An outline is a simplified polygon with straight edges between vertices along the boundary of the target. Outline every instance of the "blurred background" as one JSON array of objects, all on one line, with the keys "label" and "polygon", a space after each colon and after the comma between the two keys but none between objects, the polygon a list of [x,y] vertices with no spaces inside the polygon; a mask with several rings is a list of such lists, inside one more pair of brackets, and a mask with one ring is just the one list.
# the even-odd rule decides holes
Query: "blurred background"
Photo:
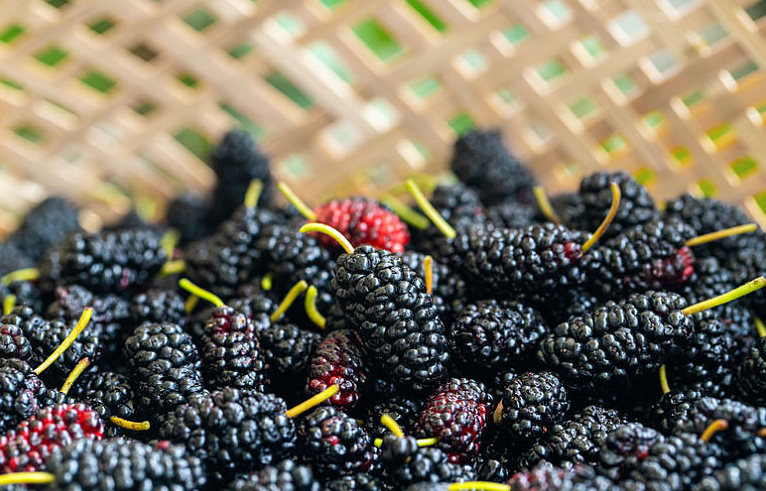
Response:
[{"label": "blurred background", "polygon": [[390,188],[412,173],[436,174],[446,169],[455,137],[474,126],[500,128],[513,152],[529,164],[551,192],[575,189],[581,175],[599,169],[626,169],[660,199],[686,191],[742,203],[762,226],[766,221],[766,133],[763,116],[766,111],[766,0],[0,0],[0,230],[11,230],[25,210],[49,194],[61,194],[89,207],[87,219],[95,224],[115,219],[135,205],[145,216],[161,216],[165,202],[184,190],[205,190],[214,178],[205,161],[213,145],[229,128],[247,129],[271,157],[274,176],[285,180],[312,205],[329,196],[357,192],[372,194]]}]

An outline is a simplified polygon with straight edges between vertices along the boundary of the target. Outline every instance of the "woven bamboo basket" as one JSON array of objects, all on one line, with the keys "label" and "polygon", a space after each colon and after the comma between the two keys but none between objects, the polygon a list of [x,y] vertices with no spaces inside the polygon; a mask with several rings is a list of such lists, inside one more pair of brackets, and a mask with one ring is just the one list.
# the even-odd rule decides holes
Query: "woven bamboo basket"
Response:
[{"label": "woven bamboo basket", "polygon": [[763,127],[766,110],[766,0],[38,0],[0,0],[0,229],[12,229],[21,213],[48,194],[64,194],[87,206],[92,220],[112,219],[133,205],[161,203],[186,188],[204,190],[213,179],[204,159],[210,147],[228,128],[245,127],[273,157],[274,172],[310,202],[335,194],[383,190],[414,172],[436,173],[445,168],[455,136],[473,126],[501,127],[512,150],[529,163],[551,192],[574,188],[583,174],[599,169],[624,169],[632,173],[660,200],[686,191],[742,203],[762,226],[766,219],[766,132]]}]

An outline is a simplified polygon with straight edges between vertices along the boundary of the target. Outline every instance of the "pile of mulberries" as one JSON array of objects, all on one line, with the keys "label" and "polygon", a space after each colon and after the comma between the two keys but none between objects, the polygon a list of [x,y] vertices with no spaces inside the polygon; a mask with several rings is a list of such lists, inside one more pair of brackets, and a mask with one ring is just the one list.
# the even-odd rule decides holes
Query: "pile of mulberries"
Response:
[{"label": "pile of mulberries", "polygon": [[[146,223],[134,215],[99,231],[80,229],[78,208],[57,197],[36,206],[0,247],[0,486],[18,479],[8,490],[139,491],[366,491],[480,489],[519,491],[712,491],[765,488],[766,471],[766,290],[698,313],[688,307],[728,292],[766,273],[766,236],[759,230],[698,245],[692,238],[749,223],[748,215],[737,206],[684,194],[661,205],[633,175],[610,171],[584,176],[578,188],[548,198],[555,214],[534,200],[535,175],[503,145],[499,131],[475,130],[458,139],[450,164],[454,175],[439,181],[401,217],[373,197],[338,197],[313,208],[318,222],[335,227],[351,244],[341,244],[307,223],[294,206],[277,205],[267,158],[244,131],[228,132],[209,159],[216,180],[210,195],[181,195],[169,205],[164,223]],[[621,199],[603,236],[593,236],[613,204],[614,183]],[[91,319],[73,341],[70,334],[86,310]],[[437,212],[449,225],[418,223]],[[45,480],[39,488],[23,479]]]}]

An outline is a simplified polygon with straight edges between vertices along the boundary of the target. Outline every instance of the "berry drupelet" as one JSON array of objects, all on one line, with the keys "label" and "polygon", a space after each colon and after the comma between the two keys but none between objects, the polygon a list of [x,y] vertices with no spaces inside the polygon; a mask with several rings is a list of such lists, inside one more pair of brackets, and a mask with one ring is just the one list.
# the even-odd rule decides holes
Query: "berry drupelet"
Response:
[{"label": "berry drupelet", "polygon": [[211,223],[207,221],[208,203],[202,197],[192,193],[184,193],[171,200],[168,205],[165,217],[168,226],[179,231],[181,244],[187,244],[200,240],[214,232],[216,224]]},{"label": "berry drupelet", "polygon": [[210,469],[220,473],[224,476],[231,476],[236,472],[245,472],[276,463],[293,455],[295,448],[295,424],[285,414],[287,407],[284,401],[276,396],[250,390],[226,389],[208,394],[194,396],[167,415],[158,429],[159,438],[185,445],[189,452],[205,461]]},{"label": "berry drupelet", "polygon": [[558,325],[539,345],[538,358],[547,368],[559,374],[568,386],[593,393],[609,391],[617,387],[627,387],[639,375],[656,372],[665,361],[688,345],[695,327],[693,319],[681,311],[687,305],[686,300],[673,292],[651,292],[632,294],[619,302],[610,301],[589,313]]},{"label": "berry drupelet", "polygon": [[494,422],[499,425],[500,430],[515,447],[522,447],[539,440],[548,433],[553,425],[562,422],[570,406],[566,388],[554,374],[547,372],[527,372],[516,377],[501,390],[501,398],[494,413]]},{"label": "berry drupelet", "polygon": [[514,474],[508,481],[509,491],[619,491],[617,487],[606,477],[596,475],[594,469],[585,465],[580,465],[573,468],[565,469],[546,463],[531,468]]},{"label": "berry drupelet", "polygon": [[652,198],[644,186],[640,184],[631,176],[624,172],[598,172],[583,178],[580,183],[579,194],[581,208],[580,213],[573,217],[575,223],[565,222],[569,225],[582,230],[594,230],[603,219],[604,210],[608,209],[612,198],[610,187],[611,183],[619,184],[622,199],[616,215],[604,237],[614,237],[630,229],[653,220],[659,219],[659,212]]},{"label": "berry drupelet", "polygon": [[[66,338],[76,324],[77,320],[66,322],[59,320],[49,321],[35,314],[31,308],[23,305],[14,308],[10,314],[0,317],[0,324],[12,324],[20,327],[32,346],[34,354],[30,361],[39,362],[47,358]],[[62,381],[80,360],[87,357],[94,362],[99,359],[103,351],[102,340],[105,336],[99,324],[93,325],[88,324],[67,350],[52,364],[50,369],[45,371],[45,376],[58,383]]]},{"label": "berry drupelet", "polygon": [[251,281],[262,270],[261,251],[255,246],[264,228],[277,220],[273,212],[252,206],[243,205],[239,207],[229,219],[222,223],[217,232],[211,236],[187,246],[183,254],[186,265],[186,276],[196,284],[226,298],[235,296],[239,287]]},{"label": "berry drupelet", "polygon": [[650,409],[648,418],[654,427],[662,431],[666,434],[672,434],[679,424],[688,420],[690,411],[700,399],[704,397],[703,393],[697,390],[684,390],[674,389],[664,394],[657,403],[653,405]]},{"label": "berry drupelet", "polygon": [[258,471],[239,477],[228,484],[226,491],[322,491],[322,487],[313,474],[311,467],[300,464],[293,460],[287,459],[272,466],[268,466]]},{"label": "berry drupelet", "polygon": [[16,325],[8,323],[0,324],[0,359],[16,359],[24,361],[29,361],[33,358],[34,354],[32,345],[24,334],[22,329]]},{"label": "berry drupelet", "polygon": [[7,241],[32,260],[36,262],[42,259],[46,250],[51,246],[61,241],[69,234],[80,230],[79,220],[79,208],[68,200],[60,197],[52,197],[44,200],[30,210],[19,227],[10,236]]},{"label": "berry drupelet", "polygon": [[725,458],[724,451],[719,445],[703,440],[696,434],[683,433],[676,436],[672,436],[654,443],[648,450],[636,467],[630,474],[630,479],[644,484],[647,489],[661,489],[671,491],[679,491],[690,489],[692,485],[722,466]]},{"label": "berry drupelet", "polygon": [[226,387],[241,388],[248,388],[263,391],[268,383],[267,376],[267,366],[260,348],[258,337],[241,332],[220,332],[212,333],[203,337],[200,352],[203,375],[207,385],[213,389],[221,389]]},{"label": "berry drupelet", "polygon": [[162,442],[152,445],[126,439],[116,439],[97,441],[81,439],[52,453],[46,462],[46,470],[53,475],[54,480],[46,489],[52,491],[64,489],[82,491],[119,491],[134,490],[181,491],[194,491],[205,489],[208,480],[206,469],[201,460],[188,454],[184,448]]},{"label": "berry drupelet", "polygon": [[4,433],[20,422],[33,416],[40,408],[46,389],[43,383],[24,360],[12,359],[0,359],[0,434]]},{"label": "berry drupelet", "polygon": [[763,488],[766,477],[766,455],[762,454],[754,454],[749,456],[729,463],[719,469],[714,471],[712,475],[704,477],[692,488],[695,491],[755,491]]},{"label": "berry drupelet", "polygon": [[26,268],[30,268],[34,266],[35,262],[13,245],[8,243],[0,243],[0,275],[5,275],[14,271]]},{"label": "berry drupelet", "polygon": [[467,463],[472,461],[479,452],[483,435],[491,409],[492,397],[488,394],[484,385],[469,379],[449,379],[437,388],[426,401],[416,425],[416,436],[423,438],[438,438],[436,446],[448,454],[449,460],[456,463]]},{"label": "berry drupelet", "polygon": [[135,394],[129,379],[124,375],[106,370],[96,369],[82,374],[72,388],[70,394],[76,399],[85,402],[106,421],[106,436],[114,436],[125,433],[122,429],[108,422],[111,416],[131,421],[137,418]]},{"label": "berry drupelet", "polygon": [[406,433],[410,433],[414,431],[423,403],[420,399],[414,398],[412,399],[405,396],[394,396],[390,398],[385,398],[380,402],[372,405],[367,409],[365,421],[366,428],[373,438],[381,438],[389,433],[389,429],[380,423],[380,417],[383,413],[389,415],[402,429]]},{"label": "berry drupelet", "polygon": [[[684,194],[678,198],[667,202],[665,208],[665,216],[679,219],[689,225],[694,231],[696,235],[708,234],[723,229],[742,225],[751,221],[747,214],[741,208],[710,198],[699,198]],[[724,238],[707,244],[703,244],[695,248],[695,252],[699,257],[712,256],[725,260],[730,255],[744,249],[751,248],[762,251],[764,247],[764,238],[761,232],[742,234]]]},{"label": "berry drupelet", "polygon": [[552,427],[544,439],[530,448],[523,457],[524,466],[530,467],[541,461],[547,461],[555,465],[567,468],[571,468],[582,463],[594,463],[598,461],[599,450],[610,432],[626,422],[617,410],[608,409],[598,406],[589,406],[572,415],[570,419]]},{"label": "berry drupelet", "polygon": [[333,407],[319,407],[301,419],[297,429],[298,439],[298,447],[305,461],[311,464],[317,474],[326,477],[370,471],[374,466],[376,458],[375,448],[372,439],[362,425],[353,418]]},{"label": "berry drupelet", "polygon": [[[395,253],[401,253],[410,241],[409,231],[405,223],[386,206],[376,201],[359,197],[331,201],[325,204],[315,207],[313,211],[316,216],[312,220],[332,227],[341,232],[351,243],[355,247],[364,244],[370,245],[378,249],[385,249]],[[337,247],[337,242],[326,236],[319,236],[320,243],[327,247]]]},{"label": "berry drupelet", "polygon": [[54,246],[40,263],[40,286],[43,291],[52,292],[56,286],[63,284],[74,284],[82,286],[96,293],[118,293],[135,290],[147,286],[167,260],[165,252],[161,246],[160,235],[155,231],[144,229],[126,229],[128,230],[100,232],[96,234],[74,233]]},{"label": "berry drupelet", "polygon": [[139,407],[145,412],[156,416],[158,408],[165,412],[185,403],[193,395],[203,393],[199,354],[190,336],[180,326],[173,324],[153,324],[139,326],[134,330],[132,335],[125,340],[124,355],[131,370],[131,375],[138,398]]},{"label": "berry drupelet", "polygon": [[[433,289],[432,296],[434,306],[445,324],[449,325],[452,320],[463,308],[465,303],[470,297],[466,282],[446,264],[436,262],[432,262],[431,272]],[[403,263],[418,274],[425,281],[426,276],[425,265],[426,255],[415,251],[406,251],[401,255]]]},{"label": "berry drupelet", "polygon": [[70,445],[78,441],[103,439],[104,433],[104,425],[99,416],[94,410],[83,404],[61,404],[44,408],[28,419],[21,422],[12,430],[0,437],[0,473],[41,471],[45,469],[45,459],[56,449]]},{"label": "berry drupelet", "polygon": [[633,422],[621,426],[610,432],[601,447],[598,464],[599,472],[607,476],[614,481],[619,481],[627,478],[650,454],[650,450],[656,443],[664,441],[664,436],[652,428]]},{"label": "berry drupelet", "polygon": [[269,367],[270,378],[275,389],[279,387],[279,381],[300,377],[300,383],[305,383],[305,378],[309,368],[312,356],[322,340],[322,336],[317,333],[302,329],[293,324],[285,324],[277,323],[266,329],[260,333],[260,341],[266,362]]},{"label": "berry drupelet", "polygon": [[352,475],[344,476],[329,480],[324,483],[324,491],[386,491],[390,488],[384,482],[368,473],[357,473]]},{"label": "berry drupelet", "polygon": [[311,396],[319,393],[333,385],[339,386],[340,391],[328,401],[342,409],[348,410],[354,407],[359,401],[367,379],[367,369],[358,334],[348,330],[339,330],[331,333],[325,337],[317,348],[311,360],[306,388],[306,393]]},{"label": "berry drupelet", "polygon": [[473,130],[460,137],[455,143],[452,158],[450,164],[451,169],[462,182],[476,190],[485,206],[489,206],[515,199],[528,199],[531,195],[531,189],[535,184],[535,179],[529,169],[512,155],[503,144],[500,133],[495,130]]},{"label": "berry drupelet", "polygon": [[401,257],[384,250],[376,250],[372,246],[362,245],[351,252],[343,254],[337,259],[334,277],[331,284],[338,303],[343,309],[345,316],[357,329],[367,354],[377,365],[378,370],[403,388],[423,391],[438,384],[445,374],[445,365],[449,359],[448,342],[444,333],[445,329],[434,308],[432,298],[426,291],[425,283],[413,270],[403,264]]},{"label": "berry drupelet", "polygon": [[687,418],[680,420],[674,428],[676,434],[683,433],[690,433],[702,436],[714,421],[721,420],[726,421],[726,428],[713,434],[709,441],[721,445],[726,452],[729,459],[735,459],[754,453],[763,453],[766,448],[766,438],[760,436],[759,430],[766,427],[766,408],[753,406],[731,399],[718,399],[710,397],[702,397],[689,410]]},{"label": "berry drupelet", "polygon": [[464,467],[450,461],[447,454],[438,448],[430,447],[418,447],[415,437],[399,437],[388,435],[383,438],[381,449],[381,461],[384,473],[387,477],[389,482],[394,485],[396,489],[402,489],[412,484],[419,483],[437,483],[471,479],[473,475]]},{"label": "berry drupelet", "polygon": [[465,370],[469,372],[474,369],[480,373],[522,365],[534,355],[538,343],[549,331],[541,315],[535,310],[515,301],[482,300],[476,303],[469,304],[458,314],[447,331],[454,346],[453,353],[466,366]]},{"label": "berry drupelet", "polygon": [[694,271],[695,257],[690,248],[684,244],[696,235],[692,228],[677,220],[669,221],[659,220],[645,223],[640,226],[632,228],[594,248],[593,252],[585,260],[589,285],[599,294],[616,299],[629,292],[657,289],[676,289],[687,282]]},{"label": "berry drupelet", "polygon": [[131,299],[130,310],[130,320],[133,326],[141,324],[171,323],[184,326],[186,319],[186,313],[184,307],[184,299],[176,290],[168,289],[152,288],[135,296]]},{"label": "berry drupelet", "polygon": [[753,404],[762,405],[766,404],[766,337],[760,337],[756,342],[755,346],[749,350],[749,353],[735,366],[734,376],[736,387],[736,392],[746,400]]}]

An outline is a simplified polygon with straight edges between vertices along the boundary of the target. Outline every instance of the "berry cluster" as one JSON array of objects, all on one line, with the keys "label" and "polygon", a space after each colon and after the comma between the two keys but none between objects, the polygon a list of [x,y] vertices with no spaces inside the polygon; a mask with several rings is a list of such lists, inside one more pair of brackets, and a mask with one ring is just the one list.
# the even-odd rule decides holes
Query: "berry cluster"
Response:
[{"label": "berry cluster", "polygon": [[[625,172],[602,172],[584,177],[577,191],[547,198],[528,168],[506,150],[498,132],[475,130],[458,139],[450,165],[458,182],[407,181],[380,198],[350,197],[307,206],[285,184],[273,182],[266,158],[244,132],[228,132],[210,157],[217,182],[209,197],[182,195],[170,204],[164,223],[145,223],[133,215],[98,232],[84,232],[77,223],[78,208],[56,197],[39,204],[0,248],[0,445],[0,485],[15,490],[143,491],[147,490],[310,491],[479,490],[682,491],[766,489],[766,328],[759,318],[766,313],[765,283],[766,239],[736,206],[684,195],[660,207],[641,183]],[[289,199],[286,208],[275,204],[275,188]],[[414,196],[413,208],[401,199],[407,190]],[[430,200],[419,188],[431,184]]]}]

